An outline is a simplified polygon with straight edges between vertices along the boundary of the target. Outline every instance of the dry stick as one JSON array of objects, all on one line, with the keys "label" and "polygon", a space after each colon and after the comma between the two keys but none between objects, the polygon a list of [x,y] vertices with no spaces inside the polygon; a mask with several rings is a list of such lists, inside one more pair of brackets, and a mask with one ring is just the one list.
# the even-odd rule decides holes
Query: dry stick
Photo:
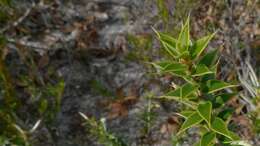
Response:
[{"label": "dry stick", "polygon": [[33,2],[31,7],[28,9],[26,11],[23,16],[22,16],[17,20],[11,24],[9,25],[8,25],[0,30],[0,34],[4,33],[5,32],[11,28],[13,27],[17,27],[31,12],[31,10],[37,5]]}]

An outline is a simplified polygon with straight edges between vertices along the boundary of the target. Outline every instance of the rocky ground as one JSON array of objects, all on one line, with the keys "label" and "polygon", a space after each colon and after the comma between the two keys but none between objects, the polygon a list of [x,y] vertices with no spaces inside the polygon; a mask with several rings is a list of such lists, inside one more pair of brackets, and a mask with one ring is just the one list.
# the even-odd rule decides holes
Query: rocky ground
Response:
[{"label": "rocky ground", "polygon": [[[76,0],[35,1],[34,5],[31,1],[22,0],[17,3],[16,10],[22,20],[16,26],[11,23],[4,23],[0,26],[12,26],[1,30],[8,39],[7,46],[11,54],[7,62],[13,66],[10,70],[17,73],[24,69],[23,64],[17,60],[17,50],[25,50],[34,55],[39,71],[40,76],[44,76],[49,69],[53,69],[55,73],[65,81],[65,90],[62,98],[61,109],[50,128],[41,124],[34,136],[34,146],[93,146],[98,145],[95,138],[89,134],[88,130],[82,125],[83,121],[78,112],[84,113],[90,117],[101,118],[106,118],[107,129],[119,136],[132,146],[148,145],[159,146],[170,146],[171,134],[177,131],[180,122],[174,113],[178,111],[179,104],[160,101],[152,101],[160,107],[153,109],[157,116],[148,134],[144,135],[142,131],[144,124],[140,116],[145,110],[149,100],[145,97],[149,95],[155,96],[162,95],[170,84],[171,78],[154,76],[147,62],[157,60],[163,57],[158,44],[151,29],[151,25],[159,30],[168,30],[175,34],[181,23],[190,11],[193,35],[195,38],[207,33],[218,30],[217,36],[210,46],[220,48],[221,54],[221,62],[224,66],[220,74],[221,78],[228,80],[236,77],[236,69],[249,61],[259,71],[259,58],[259,20],[259,1],[246,1],[240,0],[221,2],[214,0],[189,1],[177,2],[166,1],[169,14],[169,26],[165,25],[155,0]],[[151,47],[147,49],[143,44],[137,46],[132,44],[129,35],[134,35],[145,40],[145,44],[151,43]],[[260,144],[260,138],[252,134],[247,135],[251,128],[245,127],[244,137],[257,145]],[[189,145],[198,138],[193,130],[189,131],[190,139],[184,140],[183,145]],[[148,42],[146,38],[151,38]]]}]

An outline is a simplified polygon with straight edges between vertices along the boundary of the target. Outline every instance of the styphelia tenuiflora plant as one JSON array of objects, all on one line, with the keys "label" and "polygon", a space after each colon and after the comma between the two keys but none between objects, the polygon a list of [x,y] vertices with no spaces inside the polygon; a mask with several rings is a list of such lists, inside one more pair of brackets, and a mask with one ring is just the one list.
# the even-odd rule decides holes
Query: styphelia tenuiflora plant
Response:
[{"label": "styphelia tenuiflora plant", "polygon": [[167,52],[170,57],[171,58],[166,60],[152,63],[154,67],[158,70],[160,74],[169,74],[181,78],[184,82],[183,84],[177,85],[169,92],[158,98],[177,101],[185,105],[182,111],[178,115],[182,116],[185,120],[182,124],[177,135],[178,136],[183,135],[189,128],[197,126],[199,129],[201,136],[201,140],[194,145],[198,146],[211,146],[218,144],[229,146],[234,145],[241,145],[248,146],[248,144],[240,139],[236,134],[228,129],[228,118],[222,114],[226,112],[224,106],[227,101],[237,93],[226,93],[224,89],[237,87],[237,86],[217,79],[217,70],[219,59],[217,49],[206,51],[207,46],[216,33],[205,36],[193,42],[190,37],[190,32],[189,17],[180,31],[178,38],[175,38],[166,33],[162,33],[154,30],[162,46]]}]

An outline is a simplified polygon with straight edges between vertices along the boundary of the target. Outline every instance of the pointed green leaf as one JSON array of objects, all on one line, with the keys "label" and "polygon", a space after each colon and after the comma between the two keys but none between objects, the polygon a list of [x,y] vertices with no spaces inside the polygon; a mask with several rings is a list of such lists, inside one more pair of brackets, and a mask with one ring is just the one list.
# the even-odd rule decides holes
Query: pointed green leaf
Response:
[{"label": "pointed green leaf", "polygon": [[181,88],[178,88],[174,90],[167,93],[165,96],[171,96],[181,98]]},{"label": "pointed green leaf", "polygon": [[201,76],[201,83],[205,84],[206,87],[206,83],[210,80],[212,80],[216,79],[216,75],[214,74],[207,74],[203,76]]},{"label": "pointed green leaf", "polygon": [[229,137],[224,137],[224,140],[223,138],[222,143],[230,144],[231,143],[234,141],[240,141],[240,137],[238,135],[231,131],[229,131]]},{"label": "pointed green leaf", "polygon": [[198,86],[188,83],[187,83],[183,86],[182,87],[182,98],[185,98],[193,94],[195,94],[198,88]]},{"label": "pointed green leaf", "polygon": [[216,76],[217,70],[218,65],[219,63],[219,59],[217,62],[210,67],[210,69]]},{"label": "pointed green leaf", "polygon": [[233,138],[230,136],[229,130],[228,130],[225,122],[221,119],[217,117],[216,117],[211,124],[211,129],[217,133],[231,139]]},{"label": "pointed green leaf", "polygon": [[161,98],[170,100],[174,100],[179,102],[195,110],[197,106],[197,103],[189,100],[187,99],[183,99],[178,96],[173,95],[172,97],[172,95],[174,91],[172,91],[166,94],[166,95],[158,97]]},{"label": "pointed green leaf", "polygon": [[180,63],[169,61],[159,61],[161,62],[153,63],[152,64],[152,65],[158,68],[158,70],[159,68],[161,72],[168,73],[175,72],[173,73],[177,72],[181,72],[182,73],[188,69],[188,66],[185,65]]},{"label": "pointed green leaf", "polygon": [[248,143],[249,142],[243,141],[233,141],[229,144],[236,146],[253,146]]},{"label": "pointed green leaf", "polygon": [[221,97],[224,102],[226,102],[236,95],[236,93],[221,93],[223,94],[219,94],[214,97],[219,97],[217,96]]},{"label": "pointed green leaf", "polygon": [[179,71],[173,71],[169,72],[174,76],[177,76],[183,78],[184,80],[186,76],[187,78],[187,74],[188,74],[186,70],[183,70]]},{"label": "pointed green leaf", "polygon": [[229,131],[229,135],[232,139],[233,142],[235,140],[236,141],[240,140],[240,137],[235,133],[231,131]]},{"label": "pointed green leaf", "polygon": [[209,132],[205,134],[204,134],[201,139],[200,144],[200,146],[211,146],[215,139],[216,135],[214,132]]},{"label": "pointed green leaf", "polygon": [[180,55],[180,53],[176,48],[176,47],[178,40],[177,40],[169,35],[168,35],[164,33],[158,32],[160,42],[162,43],[165,48],[166,50],[167,48],[166,52],[168,49],[168,52],[170,52],[175,55],[173,56],[176,57],[179,55]]},{"label": "pointed green leaf", "polygon": [[230,107],[225,107],[227,108],[223,108],[221,112],[218,113],[218,117],[222,118],[220,119],[226,120],[230,118],[234,112],[234,108]]},{"label": "pointed green leaf", "polygon": [[172,96],[181,98],[185,98],[193,94],[195,94],[198,88],[198,86],[187,83],[182,86],[178,88],[173,91],[172,91],[165,95],[168,96]]},{"label": "pointed green leaf", "polygon": [[170,55],[175,58],[180,55],[180,53],[177,49],[176,47],[178,40],[177,40],[169,35],[168,35],[164,33],[159,32],[153,28],[152,28],[153,30],[156,34],[159,40],[163,46],[163,47],[167,52]]},{"label": "pointed green leaf", "polygon": [[223,106],[225,103],[223,100],[220,96],[219,96],[215,97],[215,98],[213,102],[213,104],[214,106],[212,107],[217,108]]},{"label": "pointed green leaf", "polygon": [[196,68],[195,73],[191,76],[202,76],[207,74],[211,74],[215,72],[212,72],[207,66],[203,64],[199,64]]},{"label": "pointed green leaf", "polygon": [[176,45],[178,41],[178,40],[174,38],[168,34],[160,32],[158,32],[158,33],[160,40],[170,45],[174,48],[176,49]]},{"label": "pointed green leaf", "polygon": [[237,94],[235,93],[225,93],[217,95],[214,97],[213,104],[213,108],[217,108],[222,106],[229,100]]},{"label": "pointed green leaf", "polygon": [[179,114],[186,119],[187,118],[195,112],[193,111],[181,111]]},{"label": "pointed green leaf", "polygon": [[196,84],[196,83],[193,78],[189,75],[186,75],[182,77],[184,80],[191,84]]},{"label": "pointed green leaf", "polygon": [[198,108],[197,110],[199,114],[208,124],[210,127],[211,118],[212,106],[211,102],[208,101],[208,102],[203,103],[199,104]]},{"label": "pointed green leaf", "polygon": [[189,17],[188,17],[184,25],[185,26],[183,26],[178,38],[178,44],[177,44],[179,52],[184,53],[182,52],[187,51],[188,48],[190,43],[190,36],[189,32],[190,34],[189,29],[190,29],[189,26]]},{"label": "pointed green leaf", "polygon": [[202,57],[198,63],[199,64],[204,64],[208,67],[210,67],[215,64],[216,64],[217,56],[217,54],[218,52],[216,48],[215,50],[208,52]]},{"label": "pointed green leaf", "polygon": [[180,63],[179,63],[172,62],[168,64],[163,70],[163,72],[167,72],[178,71],[186,71],[188,68],[189,67],[185,65]]},{"label": "pointed green leaf", "polygon": [[152,65],[159,69],[162,73],[169,73],[175,76],[177,76],[185,79],[185,76],[186,78],[188,74],[187,69],[188,71],[188,66],[184,64],[179,63],[171,61],[160,61],[162,62],[152,63]]},{"label": "pointed green leaf", "polygon": [[214,32],[213,34],[206,36],[196,41],[193,46],[192,54],[192,58],[196,58],[200,56],[203,51],[204,51],[207,46],[209,42],[213,37],[215,34]]},{"label": "pointed green leaf", "polygon": [[180,133],[184,131],[189,128],[191,128],[191,127],[196,125],[203,121],[203,118],[196,112],[193,113],[193,114],[188,117],[182,125],[179,131],[179,133]]},{"label": "pointed green leaf", "polygon": [[208,92],[208,93],[212,93],[223,89],[232,87],[236,87],[238,85],[232,85],[227,83],[223,81],[217,80],[210,80],[207,82]]},{"label": "pointed green leaf", "polygon": [[190,55],[189,51],[183,51],[177,58],[177,59],[184,58],[188,58]]}]

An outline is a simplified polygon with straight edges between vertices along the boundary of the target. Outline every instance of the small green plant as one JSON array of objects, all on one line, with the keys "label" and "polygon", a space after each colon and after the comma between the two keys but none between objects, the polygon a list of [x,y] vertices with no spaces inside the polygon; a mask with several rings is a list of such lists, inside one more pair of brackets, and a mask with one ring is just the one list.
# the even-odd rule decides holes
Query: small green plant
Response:
[{"label": "small green plant", "polygon": [[153,110],[159,106],[157,105],[156,104],[152,102],[153,95],[151,94],[148,95],[144,97],[146,98],[148,103],[147,104],[145,107],[144,112],[142,112],[140,117],[141,121],[143,123],[143,127],[142,132],[144,135],[150,134],[149,133],[153,125],[157,115],[156,114]]},{"label": "small green plant", "polygon": [[[47,82],[45,84],[44,80],[39,80],[39,78],[42,79],[37,72],[39,71],[33,59],[28,59],[30,63],[27,64],[28,68],[28,72],[24,72],[17,77],[12,75],[9,70],[10,66],[6,62],[6,56],[5,52],[6,46],[6,41],[4,37],[0,37],[0,145],[3,146],[31,146],[31,136],[41,122],[43,124],[49,129],[58,111],[60,110],[61,100],[65,86],[64,80],[58,80],[55,84]],[[26,98],[27,102],[22,98],[17,89],[18,85],[20,90],[27,94]],[[32,127],[28,127],[28,122],[34,121],[37,120],[36,124]],[[35,119],[35,117],[39,117]]]},{"label": "small green plant", "polygon": [[105,123],[105,119],[103,118],[98,121],[97,120],[93,118],[89,118],[84,114],[80,112],[79,111],[80,116],[86,120],[86,126],[89,127],[90,131],[90,132],[93,136],[97,138],[97,141],[101,144],[105,146],[127,146],[122,140],[116,137],[111,133],[107,131],[106,125]]},{"label": "small green plant", "polygon": [[9,145],[28,145],[27,139],[26,132],[19,127],[21,126],[18,126],[16,120],[17,122],[18,118],[15,112],[18,108],[20,106],[20,102],[15,98],[15,94],[14,89],[11,83],[11,78],[8,71],[2,58],[3,54],[3,49],[1,48],[5,47],[6,41],[4,37],[0,37],[0,49],[1,47],[0,54],[0,145],[4,145],[2,146]]},{"label": "small green plant", "polygon": [[190,32],[189,17],[180,31],[178,38],[174,38],[165,33],[158,32],[154,29],[157,36],[163,47],[171,57],[171,59],[152,63],[154,67],[158,69],[161,74],[170,74],[180,78],[183,80],[183,84],[179,85],[175,85],[174,89],[159,98],[177,101],[185,105],[183,109],[179,114],[181,116],[185,119],[177,134],[177,136],[183,135],[188,129],[195,126],[200,127],[201,138],[199,142],[194,145],[199,146],[212,146],[218,143],[218,144],[227,146],[234,145],[246,145],[245,142],[240,140],[239,136],[238,136],[228,129],[229,118],[231,114],[227,112],[225,108],[223,108],[226,102],[237,93],[227,93],[223,92],[223,89],[235,87],[237,86],[220,80],[218,80],[216,75],[217,71],[218,61],[217,50],[213,50],[205,53],[205,50],[210,40],[214,37],[215,33],[209,35],[195,41],[192,41],[190,37]]}]

